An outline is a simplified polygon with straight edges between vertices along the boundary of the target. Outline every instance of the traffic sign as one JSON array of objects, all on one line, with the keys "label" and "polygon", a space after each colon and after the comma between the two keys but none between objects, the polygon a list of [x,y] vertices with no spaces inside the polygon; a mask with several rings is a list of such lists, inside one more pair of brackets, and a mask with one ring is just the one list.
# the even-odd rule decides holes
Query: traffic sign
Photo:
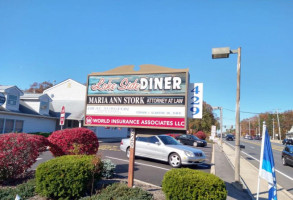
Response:
[{"label": "traffic sign", "polygon": [[61,110],[60,117],[60,125],[63,126],[65,122],[65,108],[63,105]]}]

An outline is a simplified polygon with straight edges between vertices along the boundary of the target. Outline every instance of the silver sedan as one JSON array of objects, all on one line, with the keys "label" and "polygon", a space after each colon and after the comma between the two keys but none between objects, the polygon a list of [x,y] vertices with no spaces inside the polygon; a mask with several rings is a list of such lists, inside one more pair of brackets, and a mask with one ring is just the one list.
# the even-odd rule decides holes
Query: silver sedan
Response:
[{"label": "silver sedan", "polygon": [[[192,147],[185,146],[181,144],[172,137],[165,135],[157,135],[159,136],[141,137],[137,137],[136,140],[135,156],[137,156],[149,158],[168,162],[172,167],[177,168],[182,166],[180,165],[194,165],[203,163],[205,161],[206,157],[203,151]],[[121,139],[120,149],[126,153],[127,157],[129,157],[130,151],[130,139]]]}]

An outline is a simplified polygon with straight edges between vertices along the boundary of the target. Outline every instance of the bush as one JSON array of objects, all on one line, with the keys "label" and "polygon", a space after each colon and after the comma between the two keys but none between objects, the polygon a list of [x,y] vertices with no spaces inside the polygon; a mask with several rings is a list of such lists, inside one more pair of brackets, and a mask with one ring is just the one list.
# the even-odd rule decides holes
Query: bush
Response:
[{"label": "bush", "polygon": [[200,131],[199,131],[194,135],[200,139],[205,140],[207,136],[206,135],[204,132]]},{"label": "bush", "polygon": [[100,194],[94,195],[90,197],[86,197],[81,199],[84,200],[112,200],[116,199],[123,200],[149,200],[153,199],[153,195],[152,194],[145,191],[140,188],[129,188],[126,184],[120,183],[115,183],[102,190]]},{"label": "bush", "polygon": [[1,134],[0,137],[0,181],[2,181],[16,178],[24,172],[34,164],[40,152],[44,150],[47,143],[45,138],[42,136],[37,136],[31,135],[24,133],[10,133],[6,134]]},{"label": "bush", "polygon": [[48,138],[48,139],[50,143],[50,150],[54,156],[71,155],[85,154],[87,155],[96,154],[98,150],[99,146],[99,144],[98,139],[93,131],[89,129],[83,128],[74,128],[72,129],[66,129],[53,132]]},{"label": "bush", "polygon": [[36,192],[41,195],[49,198],[56,199],[76,199],[89,193],[92,186],[93,186],[94,180],[99,180],[101,175],[101,170],[102,166],[100,158],[94,156],[82,155],[68,155],[55,158],[39,165],[36,170]]},{"label": "bush", "polygon": [[116,166],[115,164],[111,162],[112,161],[108,159],[104,159],[103,161],[102,159],[103,166],[101,175],[103,175],[101,176],[107,179],[113,178],[114,174],[114,169],[115,171]]},{"label": "bush", "polygon": [[187,168],[182,168],[180,169],[173,169],[167,172],[164,176],[162,183],[162,189],[167,199],[185,200],[194,199],[199,199],[220,200],[225,200],[227,196],[227,192],[225,186],[224,181],[214,175],[200,171]]},{"label": "bush", "polygon": [[0,189],[0,199],[3,200],[10,200],[15,199],[16,195],[18,194],[21,198],[22,199],[27,199],[31,197],[35,196],[35,180],[33,179],[31,180],[30,180],[25,183],[19,185],[15,188],[6,188]]}]

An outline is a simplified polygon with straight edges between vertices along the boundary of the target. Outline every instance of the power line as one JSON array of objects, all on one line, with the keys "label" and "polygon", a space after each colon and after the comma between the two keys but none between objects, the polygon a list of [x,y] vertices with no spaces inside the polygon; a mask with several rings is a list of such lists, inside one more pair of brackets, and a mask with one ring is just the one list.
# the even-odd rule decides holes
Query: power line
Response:
[{"label": "power line", "polygon": [[[262,114],[260,113],[250,112],[246,111],[239,111],[242,113],[255,114]],[[232,112],[235,112],[235,110],[230,109],[226,108],[222,108],[224,109]]]}]

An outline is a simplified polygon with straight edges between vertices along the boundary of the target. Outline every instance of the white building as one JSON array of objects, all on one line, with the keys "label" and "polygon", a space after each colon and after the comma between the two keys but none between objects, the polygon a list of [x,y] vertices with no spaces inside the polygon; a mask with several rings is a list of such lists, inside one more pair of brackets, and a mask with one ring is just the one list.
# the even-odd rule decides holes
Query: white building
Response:
[{"label": "white building", "polygon": [[[44,91],[43,94],[30,94],[24,93],[16,86],[0,86],[0,93],[4,94],[6,101],[0,108],[0,133],[21,132],[29,133],[38,132],[52,132],[56,130],[60,130],[62,128],[59,124],[60,113],[63,105],[65,108],[65,115],[66,119],[63,128],[83,127],[83,124],[86,95],[86,86],[71,79],[68,79]],[[129,128],[87,127],[95,132],[98,138],[123,138],[129,136]]]},{"label": "white building", "polygon": [[0,106],[0,133],[21,132],[31,133],[32,132],[51,132],[55,130],[56,118],[49,115],[49,103],[51,100],[48,95],[42,94],[25,94],[16,86],[0,86],[0,92],[4,95],[6,100],[4,104]]},{"label": "white building", "polygon": [[[63,105],[65,108],[65,116],[66,118],[64,128],[83,127],[83,122],[85,109],[86,93],[86,86],[78,82],[71,79],[68,79],[44,91],[43,93],[48,95],[52,100],[50,104],[50,115],[60,119],[60,114]],[[129,135],[129,128],[117,128],[95,127],[87,127],[94,131],[98,138],[110,138],[119,137],[123,138]],[[59,120],[55,129],[58,130],[62,127],[59,126]]]}]

